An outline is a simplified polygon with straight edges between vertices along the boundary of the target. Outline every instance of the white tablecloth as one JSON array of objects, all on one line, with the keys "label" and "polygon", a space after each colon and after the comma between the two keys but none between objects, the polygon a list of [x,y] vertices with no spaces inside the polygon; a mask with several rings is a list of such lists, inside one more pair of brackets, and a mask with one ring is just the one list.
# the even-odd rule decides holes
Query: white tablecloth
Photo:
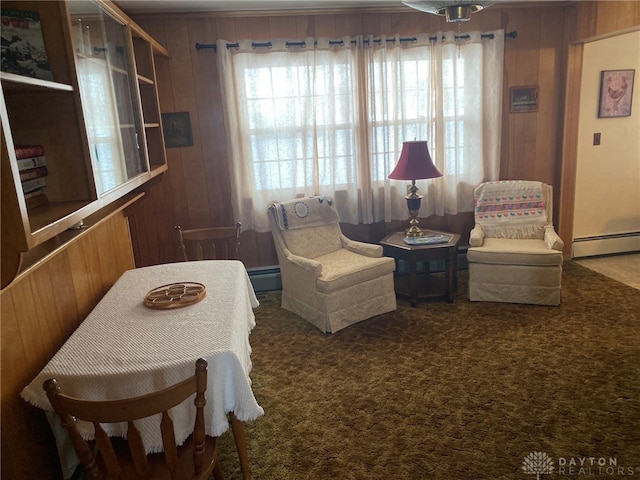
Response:
[{"label": "white tablecloth", "polygon": [[[249,334],[255,324],[253,309],[259,305],[243,264],[237,261],[202,261],[167,264],[136,269],[125,272],[42,371],[20,394],[24,399],[40,408],[52,410],[42,386],[46,379],[55,377],[64,393],[87,399],[113,399],[131,397],[155,391],[178,382],[194,374],[196,359],[202,357],[208,361],[207,407],[205,411],[206,433],[217,437],[229,428],[227,413],[233,412],[240,421],[254,420],[265,413],[254,397],[249,376],[251,368]],[[157,310],[144,307],[143,300],[147,292],[156,287],[175,282],[198,282],[205,285],[207,293],[202,301],[186,307],[167,310]],[[192,433],[195,411],[192,398],[172,410],[177,443],[181,444]],[[160,420],[158,415],[137,423],[148,453],[162,451],[162,442],[157,424]],[[127,424],[112,424],[106,429],[110,435],[123,435]],[[93,439],[93,426],[82,422],[81,427],[83,436]]]}]

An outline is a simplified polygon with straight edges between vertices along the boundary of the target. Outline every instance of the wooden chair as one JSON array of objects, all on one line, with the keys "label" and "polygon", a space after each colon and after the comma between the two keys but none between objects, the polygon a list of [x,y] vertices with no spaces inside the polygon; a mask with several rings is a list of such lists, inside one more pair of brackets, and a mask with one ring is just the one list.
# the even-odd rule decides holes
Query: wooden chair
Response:
[{"label": "wooden chair", "polygon": [[237,222],[234,227],[215,227],[195,229],[185,229],[184,231],[180,225],[174,227],[177,233],[178,246],[181,252],[184,261],[212,259],[217,260],[230,260],[228,259],[240,260],[240,243],[241,223]]},{"label": "wooden chair", "polygon": [[[129,399],[102,401],[92,401],[71,397],[62,393],[55,379],[48,379],[43,385],[54,411],[60,416],[63,425],[70,435],[75,450],[85,470],[85,478],[90,479],[116,478],[121,479],[208,479],[213,474],[216,480],[224,480],[221,469],[217,461],[217,451],[216,438],[205,435],[204,417],[205,395],[207,383],[207,361],[199,358],[196,363],[195,375],[181,382],[160,391]],[[196,416],[193,435],[180,447],[176,447],[173,423],[167,411],[195,393]],[[133,421],[158,414],[162,414],[161,428],[164,454],[146,454],[139,431]],[[127,441],[120,438],[109,438],[100,423],[128,422]],[[76,426],[76,419],[92,422],[95,428],[97,452],[94,456],[93,443],[83,439]]]}]

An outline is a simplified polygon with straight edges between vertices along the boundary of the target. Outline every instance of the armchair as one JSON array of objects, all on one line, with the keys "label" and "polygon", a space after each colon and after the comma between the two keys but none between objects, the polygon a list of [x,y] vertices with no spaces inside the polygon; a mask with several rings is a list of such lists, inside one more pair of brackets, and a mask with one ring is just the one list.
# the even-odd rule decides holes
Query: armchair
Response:
[{"label": "armchair", "polygon": [[554,230],[552,219],[552,186],[534,181],[497,181],[483,183],[474,190],[475,225],[470,236],[470,246],[467,253],[469,268],[469,300],[474,301],[485,301],[550,305],[559,305],[561,298],[562,253],[563,242]]},{"label": "armchair", "polygon": [[281,271],[282,285],[282,308],[292,311],[326,333],[334,333],[352,324],[396,309],[393,273],[395,269],[395,260],[382,256],[382,246],[350,240],[341,233],[337,211],[331,197],[313,197],[272,204],[267,210]]}]

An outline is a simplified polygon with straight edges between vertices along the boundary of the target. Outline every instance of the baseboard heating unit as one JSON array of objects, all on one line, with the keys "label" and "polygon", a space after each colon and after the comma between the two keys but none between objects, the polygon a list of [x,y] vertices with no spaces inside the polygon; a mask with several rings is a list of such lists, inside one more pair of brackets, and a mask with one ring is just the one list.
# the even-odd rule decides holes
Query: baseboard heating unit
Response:
[{"label": "baseboard heating unit", "polygon": [[578,258],[602,255],[640,251],[640,231],[633,232],[594,236],[577,238],[573,239],[572,248],[572,258]]},{"label": "baseboard heating unit", "polygon": [[280,269],[278,265],[274,266],[251,268],[247,269],[247,271],[249,278],[256,293],[271,291],[276,290],[281,290],[282,288]]}]

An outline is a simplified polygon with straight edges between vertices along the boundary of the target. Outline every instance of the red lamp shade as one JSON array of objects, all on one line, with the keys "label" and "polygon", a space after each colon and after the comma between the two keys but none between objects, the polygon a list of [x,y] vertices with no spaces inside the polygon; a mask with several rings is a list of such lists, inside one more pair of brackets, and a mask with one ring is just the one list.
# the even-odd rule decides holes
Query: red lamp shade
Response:
[{"label": "red lamp shade", "polygon": [[442,173],[435,167],[429,153],[427,146],[427,141],[409,141],[404,142],[401,154],[396,166],[389,176],[390,179],[401,180],[408,180],[425,179],[441,177]]}]

